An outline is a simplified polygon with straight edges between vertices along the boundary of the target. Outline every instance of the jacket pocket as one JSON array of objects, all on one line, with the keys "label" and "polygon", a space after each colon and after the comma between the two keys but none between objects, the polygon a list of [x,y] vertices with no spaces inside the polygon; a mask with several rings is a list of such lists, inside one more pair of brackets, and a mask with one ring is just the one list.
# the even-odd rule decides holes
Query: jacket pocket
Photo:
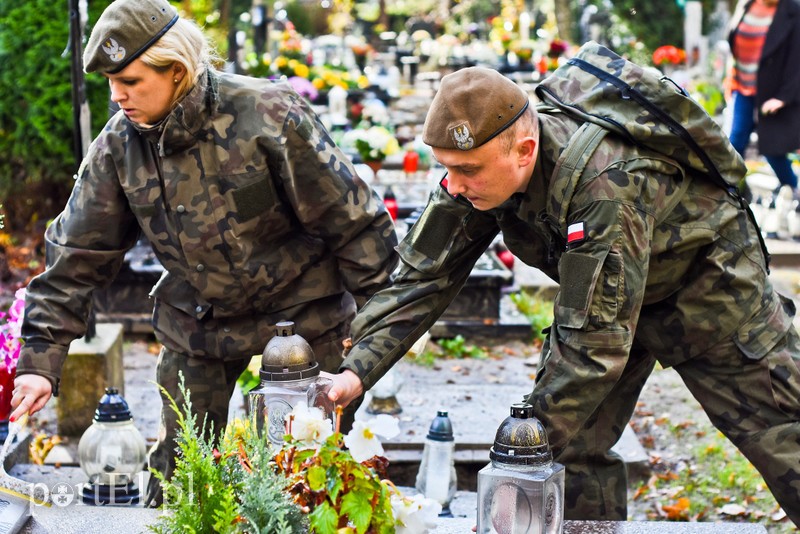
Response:
[{"label": "jacket pocket", "polygon": [[748,321],[737,330],[733,337],[733,341],[748,359],[759,360],[768,354],[784,337],[792,325],[793,318],[795,314],[795,305],[791,300],[778,294],[778,300],[760,310]]},{"label": "jacket pocket", "polygon": [[560,287],[554,310],[555,323],[563,327],[579,329],[584,328],[588,323],[592,300],[602,269],[610,250],[610,245],[605,243],[592,243],[580,246],[580,251],[571,251],[562,255],[558,266]]},{"label": "jacket pocket", "polygon": [[201,320],[211,311],[212,307],[210,303],[199,296],[197,292],[186,280],[165,271],[151,290],[149,295],[154,298],[159,299],[177,309],[196,319]]}]

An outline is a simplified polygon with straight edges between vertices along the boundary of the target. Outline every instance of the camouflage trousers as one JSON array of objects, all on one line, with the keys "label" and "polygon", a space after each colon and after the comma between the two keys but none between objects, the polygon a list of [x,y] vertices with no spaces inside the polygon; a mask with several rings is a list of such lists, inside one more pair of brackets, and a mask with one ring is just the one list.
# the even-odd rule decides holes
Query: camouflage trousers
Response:
[{"label": "camouflage trousers", "polygon": [[[704,353],[674,367],[691,393],[699,402],[712,423],[742,452],[761,474],[777,501],[795,525],[800,525],[800,338],[792,327],[767,355],[757,360],[747,358],[732,340],[725,340]],[[635,342],[629,357],[616,368],[607,368],[603,378],[586,383],[574,370],[586,365],[586,361],[548,361],[545,372],[539,376],[529,400],[550,434],[555,460],[566,466],[565,515],[566,519],[603,520],[627,520],[627,474],[623,459],[611,450],[631,418],[643,386],[658,360]],[[553,355],[546,343],[543,354]]]},{"label": "camouflage trousers", "polygon": [[[156,381],[172,398],[181,410],[185,404],[180,385],[182,376],[185,389],[190,395],[192,411],[197,417],[198,425],[206,419],[206,429],[213,429],[215,439],[220,437],[228,421],[229,405],[238,379],[250,362],[250,358],[229,360],[193,357],[162,347],[156,369]],[[157,470],[169,480],[175,468],[176,440],[179,428],[176,414],[172,409],[169,399],[162,393],[161,419],[158,439],[148,453],[148,467]],[[308,340],[322,369],[336,373],[342,360],[342,339],[332,340],[328,334],[323,341]],[[151,474],[143,503],[148,507],[159,507],[163,502],[161,482]],[[340,427],[343,432],[350,431],[359,402],[354,402],[342,414]]]}]

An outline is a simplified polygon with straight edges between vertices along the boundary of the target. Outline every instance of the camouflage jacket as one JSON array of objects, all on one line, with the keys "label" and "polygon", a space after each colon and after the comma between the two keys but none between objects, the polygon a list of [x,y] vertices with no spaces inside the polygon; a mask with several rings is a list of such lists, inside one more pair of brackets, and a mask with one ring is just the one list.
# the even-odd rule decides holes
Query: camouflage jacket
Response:
[{"label": "camouflage jacket", "polygon": [[[75,186],[66,207],[46,231],[48,269],[28,285],[23,335],[25,342],[17,373],[41,373],[57,384],[70,341],[84,333],[92,289],[109,285],[121,266],[125,252],[133,246],[141,233],[148,239],[166,272],[150,294],[167,309],[163,322],[177,332],[174,349],[201,353],[235,343],[237,321],[261,316],[273,323],[286,318],[284,310],[306,308],[319,299],[337,303],[318,322],[320,330],[353,316],[353,299],[360,306],[378,289],[387,285],[397,264],[396,237],[392,221],[379,197],[357,176],[348,158],[336,147],[311,107],[286,83],[210,72],[158,126],[144,130],[117,113],[93,142],[76,178]],[[257,339],[225,354],[232,358],[260,353],[269,337]],[[209,343],[207,329],[224,326],[228,338]],[[293,318],[302,327],[310,312]]]},{"label": "camouflage jacket", "polygon": [[789,330],[792,312],[790,302],[781,300],[768,281],[757,231],[741,208],[726,191],[707,180],[686,175],[682,167],[665,156],[632,145],[613,134],[608,134],[587,164],[567,209],[567,224],[584,228],[585,237],[566,244],[566,229],[554,227],[547,207],[566,185],[554,179],[556,161],[581,124],[558,111],[539,114],[541,137],[539,158],[526,192],[517,194],[496,209],[480,213],[464,200],[450,197],[442,186],[433,193],[421,217],[399,246],[402,264],[393,287],[377,293],[351,324],[354,344],[342,367],[355,371],[369,389],[438,318],[466,281],[476,261],[500,231],[508,248],[522,261],[540,269],[560,284],[549,345],[551,351],[577,351],[589,364],[602,366],[607,358],[626,358],[634,341],[657,356],[664,365],[674,365],[700,353],[723,338],[733,338],[748,357],[760,358]]}]

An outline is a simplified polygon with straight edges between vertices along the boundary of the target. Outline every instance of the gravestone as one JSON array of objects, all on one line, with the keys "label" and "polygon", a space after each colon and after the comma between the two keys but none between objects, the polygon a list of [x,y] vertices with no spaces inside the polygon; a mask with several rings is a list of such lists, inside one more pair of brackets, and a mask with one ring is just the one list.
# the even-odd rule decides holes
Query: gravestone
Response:
[{"label": "gravestone", "polygon": [[56,405],[56,409],[59,433],[66,436],[80,436],[91,425],[98,402],[103,395],[106,387],[117,387],[124,396],[124,373],[122,356],[123,340],[123,326],[118,323],[101,323],[96,325],[96,335],[90,340],[81,338],[72,342],[63,368],[59,394]]}]

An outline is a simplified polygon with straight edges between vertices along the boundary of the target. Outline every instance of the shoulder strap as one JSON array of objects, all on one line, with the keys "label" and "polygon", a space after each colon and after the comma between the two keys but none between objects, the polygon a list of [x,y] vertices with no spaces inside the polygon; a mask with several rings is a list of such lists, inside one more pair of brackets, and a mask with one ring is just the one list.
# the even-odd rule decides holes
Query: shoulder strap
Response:
[{"label": "shoulder strap", "polygon": [[547,206],[547,211],[552,222],[556,224],[565,239],[566,237],[566,223],[568,207],[581,176],[588,162],[603,139],[608,132],[608,130],[592,122],[585,122],[576,132],[556,162],[550,187],[551,191],[550,200]]}]

